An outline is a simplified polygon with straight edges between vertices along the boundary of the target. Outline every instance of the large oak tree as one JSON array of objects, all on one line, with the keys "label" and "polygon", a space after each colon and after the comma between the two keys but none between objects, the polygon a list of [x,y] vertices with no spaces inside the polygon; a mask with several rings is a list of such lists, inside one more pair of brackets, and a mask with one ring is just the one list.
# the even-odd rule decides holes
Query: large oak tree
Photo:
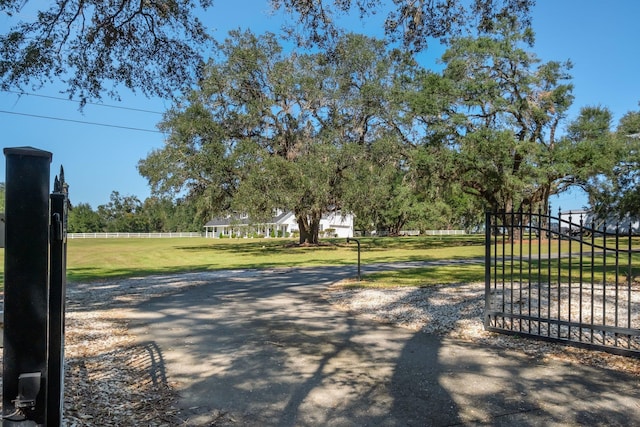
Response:
[{"label": "large oak tree", "polygon": [[567,176],[566,184],[577,186],[587,192],[590,203],[602,217],[611,217],[620,219],[628,215],[638,219],[640,215],[640,111],[630,111],[623,116],[614,131],[612,113],[603,106],[582,108],[579,116],[569,125],[569,138],[576,142],[575,147],[567,152],[567,157],[572,161],[573,173]]},{"label": "large oak tree", "polygon": [[531,29],[521,27],[517,21],[505,19],[499,22],[492,31],[479,37],[467,37],[455,39],[443,57],[445,69],[435,94],[432,83],[427,84],[414,105],[418,111],[434,103],[418,102],[426,97],[442,98],[440,121],[432,124],[431,143],[440,143],[450,148],[449,164],[452,178],[460,184],[463,190],[483,200],[487,208],[510,212],[547,205],[549,196],[557,191],[557,183],[567,171],[557,169],[559,152],[557,132],[573,99],[568,72],[570,64],[552,61],[543,63],[526,49],[534,43]]},{"label": "large oak tree", "polygon": [[346,171],[369,152],[375,141],[393,131],[394,104],[391,95],[397,82],[406,78],[415,65],[408,56],[397,51],[388,52],[383,42],[359,35],[347,35],[338,42],[330,54],[284,54],[274,35],[257,36],[249,32],[236,31],[218,49],[219,57],[208,64],[198,88],[167,114],[161,126],[169,135],[166,145],[140,162],[139,170],[149,181],[154,193],[186,193],[200,204],[202,218],[227,212],[247,212],[257,221],[264,220],[277,210],[290,210],[295,213],[300,232],[300,243],[318,243],[320,217],[330,210],[342,209],[347,188],[360,184],[350,180]]}]

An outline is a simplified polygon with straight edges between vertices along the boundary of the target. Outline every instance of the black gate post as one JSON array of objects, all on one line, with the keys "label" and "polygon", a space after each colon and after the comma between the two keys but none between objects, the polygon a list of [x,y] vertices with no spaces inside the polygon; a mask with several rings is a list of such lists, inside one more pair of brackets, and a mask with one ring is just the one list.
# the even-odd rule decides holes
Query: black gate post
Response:
[{"label": "black gate post", "polygon": [[47,356],[48,328],[47,322],[49,277],[48,273],[49,253],[49,186],[51,153],[30,147],[4,148],[6,159],[5,266],[4,305],[3,426],[26,424],[46,425]]},{"label": "black gate post", "polygon": [[491,301],[490,297],[491,291],[491,267],[492,265],[491,261],[492,252],[491,254],[492,232],[493,227],[492,220],[492,214],[488,209],[485,213],[485,307],[484,326],[486,330],[490,325],[490,317]]},{"label": "black gate post", "polygon": [[64,392],[64,343],[66,276],[66,243],[68,195],[68,188],[64,179],[64,172],[61,166],[59,177],[55,179],[53,192],[50,196],[51,217],[50,222],[50,276],[49,299],[49,333],[47,399],[47,427],[56,427],[61,425],[62,421],[63,396]]}]

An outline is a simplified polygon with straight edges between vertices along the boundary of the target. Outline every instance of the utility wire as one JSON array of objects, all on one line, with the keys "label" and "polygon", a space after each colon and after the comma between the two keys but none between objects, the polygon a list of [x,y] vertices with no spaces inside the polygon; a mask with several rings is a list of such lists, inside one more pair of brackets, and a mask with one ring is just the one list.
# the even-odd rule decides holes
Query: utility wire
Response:
[{"label": "utility wire", "polygon": [[92,122],[77,120],[55,117],[22,113],[15,112],[3,110],[0,110],[0,113],[23,116],[37,118],[53,120],[67,122],[75,123],[98,126],[121,129],[130,130],[153,133],[162,133],[161,131],[141,128],[139,128],[108,124],[104,123]]},{"label": "utility wire", "polygon": [[[4,90],[4,92],[15,94],[21,96],[31,96],[49,99],[64,101],[68,102],[81,103],[75,100],[61,97],[57,97],[48,95],[37,94],[19,91]],[[134,111],[155,114],[162,115],[163,113],[161,112],[149,110],[121,106],[110,104],[104,104],[88,102],[85,104],[95,106],[104,107]]]}]

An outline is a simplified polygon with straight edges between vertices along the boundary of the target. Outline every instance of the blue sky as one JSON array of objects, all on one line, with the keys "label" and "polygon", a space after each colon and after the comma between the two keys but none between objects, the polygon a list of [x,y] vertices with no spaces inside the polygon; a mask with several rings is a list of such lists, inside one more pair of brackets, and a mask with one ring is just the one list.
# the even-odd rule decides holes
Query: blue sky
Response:
[{"label": "blue sky", "polygon": [[[141,201],[149,196],[149,188],[145,179],[138,174],[136,164],[150,152],[163,146],[165,136],[157,131],[156,126],[162,117],[161,113],[170,107],[168,101],[147,98],[121,90],[122,103],[104,98],[103,105],[87,105],[81,113],[76,103],[41,96],[67,98],[59,93],[60,87],[52,85],[30,95],[0,92],[0,128],[2,132],[1,147],[33,146],[53,153],[52,177],[63,164],[73,203],[88,203],[94,208],[108,202],[112,190],[124,195],[136,195]],[[640,36],[637,18],[640,14],[640,3],[636,0],[621,0],[606,3],[599,0],[539,0],[533,15],[533,26],[536,33],[536,44],[533,50],[542,60],[571,60],[575,99],[569,118],[575,118],[581,107],[599,105],[608,107],[613,113],[616,121],[627,112],[640,109],[640,50],[637,46]],[[258,33],[268,30],[277,32],[282,21],[269,16],[266,0],[221,0],[207,13],[205,21],[218,37],[223,37],[230,28],[247,27]],[[587,203],[583,194],[573,192],[553,199],[554,209],[579,209]],[[352,31],[379,32],[372,19],[363,24],[358,22],[352,26]],[[439,49],[433,49],[421,57],[425,66],[434,65],[431,61],[443,52]],[[0,161],[0,182],[5,180],[5,159]],[[0,27],[3,31],[9,25],[6,17],[1,16]],[[101,123],[105,126],[77,122]]]}]

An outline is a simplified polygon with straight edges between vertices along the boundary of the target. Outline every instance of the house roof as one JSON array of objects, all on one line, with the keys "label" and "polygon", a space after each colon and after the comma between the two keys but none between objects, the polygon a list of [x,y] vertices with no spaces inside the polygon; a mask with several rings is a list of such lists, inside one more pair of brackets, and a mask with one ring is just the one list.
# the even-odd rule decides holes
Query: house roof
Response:
[{"label": "house roof", "polygon": [[206,223],[204,227],[210,227],[228,225],[232,222],[234,222],[234,219],[230,218],[214,218]]},{"label": "house roof", "polygon": [[272,217],[270,221],[259,221],[253,220],[247,217],[244,218],[238,215],[228,217],[224,218],[215,218],[209,221],[205,225],[205,227],[228,226],[232,224],[237,225],[262,224],[281,224],[293,214],[292,212],[285,212],[273,217]]},{"label": "house roof", "polygon": [[273,222],[277,224],[280,223],[286,219],[291,215],[293,215],[293,213],[291,212],[284,212],[279,215],[273,218]]}]

